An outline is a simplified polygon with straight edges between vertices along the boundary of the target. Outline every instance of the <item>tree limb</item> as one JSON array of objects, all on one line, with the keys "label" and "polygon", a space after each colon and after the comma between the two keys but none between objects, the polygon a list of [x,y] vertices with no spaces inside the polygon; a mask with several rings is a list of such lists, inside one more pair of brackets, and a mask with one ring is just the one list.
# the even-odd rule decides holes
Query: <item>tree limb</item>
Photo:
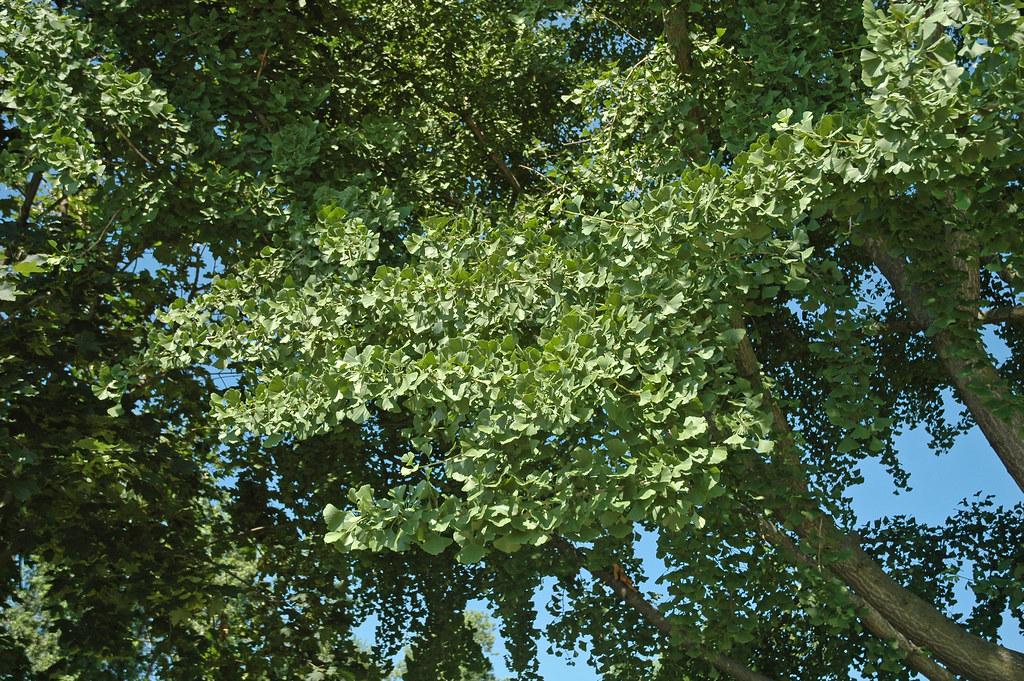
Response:
[{"label": "tree limb", "polygon": [[[926,651],[898,631],[880,612],[851,590],[847,589],[847,593],[857,611],[860,621],[868,631],[878,638],[895,644],[902,654],[908,666],[931,681],[956,681],[955,677],[946,669],[934,661]],[[760,517],[759,522],[762,537],[771,544],[780,548],[794,561],[812,569],[819,568],[810,559],[782,529],[766,518]]]},{"label": "tree limb", "polygon": [[[1005,323],[1024,324],[1024,307],[1006,306],[984,310],[979,310],[977,314],[977,320],[980,325],[993,325]],[[929,326],[917,323],[914,319],[897,319],[886,322],[885,326],[887,330],[899,333],[917,333],[926,331]]]},{"label": "tree limb", "polygon": [[[1020,489],[1024,492],[1024,416],[1018,411],[998,417],[977,390],[977,386],[984,386],[987,392],[1004,398],[1011,395],[1010,389],[988,361],[981,360],[988,356],[976,333],[973,342],[973,359],[964,359],[949,328],[937,332],[932,339],[939,357],[964,403],[996,453]],[[904,261],[892,255],[885,241],[879,237],[873,237],[865,242],[865,249],[907,310],[914,323],[923,328],[930,328],[936,320],[925,304],[925,296],[908,278]],[[991,311],[993,322],[999,319],[1005,321],[1020,319],[1020,307]]]},{"label": "tree limb", "polygon": [[1024,307],[1000,307],[981,312],[979,314],[979,321],[983,324],[995,324],[1007,322],[1018,323],[1024,323]]},{"label": "tree limb", "polygon": [[[829,516],[817,509],[806,508],[794,529],[797,534],[820,554],[828,556],[827,567],[878,612],[900,633],[919,646],[929,650],[954,673],[963,675],[977,681],[1024,681],[1024,655],[974,635],[947,617],[930,603],[899,584],[862,548],[857,540],[843,532]],[[794,435],[778,403],[761,378],[760,365],[749,338],[744,336],[738,344],[736,359],[738,373],[760,392],[772,415],[772,428],[777,439],[780,470],[774,465],[761,472],[788,485],[799,498],[811,499],[809,484],[804,473]],[[793,513],[791,508],[772,509],[778,521],[784,524]],[[735,318],[733,327],[747,331],[741,319]]]}]

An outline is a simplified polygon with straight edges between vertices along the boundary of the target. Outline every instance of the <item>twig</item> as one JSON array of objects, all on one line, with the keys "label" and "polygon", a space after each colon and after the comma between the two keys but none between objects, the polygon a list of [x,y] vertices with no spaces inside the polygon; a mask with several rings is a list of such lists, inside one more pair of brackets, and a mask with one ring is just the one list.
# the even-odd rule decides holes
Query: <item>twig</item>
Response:
[{"label": "twig", "polygon": [[255,82],[258,86],[262,72],[267,62],[267,50],[265,47],[258,57],[259,61],[259,66],[256,73],[255,78]]},{"label": "twig", "polygon": [[103,227],[99,236],[95,241],[82,252],[83,256],[89,253],[100,244],[112,224],[121,212],[124,207],[119,207],[111,216]]}]

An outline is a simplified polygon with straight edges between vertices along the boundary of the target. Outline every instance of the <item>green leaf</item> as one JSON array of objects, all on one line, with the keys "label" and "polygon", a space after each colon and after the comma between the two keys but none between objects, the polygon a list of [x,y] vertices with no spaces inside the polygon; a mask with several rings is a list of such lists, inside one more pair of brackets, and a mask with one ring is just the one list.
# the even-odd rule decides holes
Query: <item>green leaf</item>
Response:
[{"label": "green leaf", "polygon": [[513,553],[517,551],[521,548],[522,544],[519,540],[515,539],[510,536],[504,536],[496,539],[492,542],[494,547],[505,553]]},{"label": "green leaf", "polygon": [[434,535],[425,540],[420,543],[421,548],[430,555],[438,555],[444,552],[447,547],[453,543],[451,538],[438,535]]},{"label": "green leaf", "polygon": [[327,504],[322,513],[325,522],[329,531],[336,531],[344,519],[345,513],[332,504]]},{"label": "green leaf", "polygon": [[41,273],[47,271],[43,264],[44,259],[43,256],[29,256],[24,259],[12,265],[13,271],[21,275],[25,276],[36,273]]},{"label": "green leaf", "polygon": [[746,336],[746,331],[742,328],[733,328],[723,332],[718,335],[718,338],[727,345],[734,346],[738,345]]},{"label": "green leaf", "polygon": [[472,564],[480,561],[486,555],[486,551],[483,545],[475,543],[466,543],[456,555],[458,562],[465,564]]}]

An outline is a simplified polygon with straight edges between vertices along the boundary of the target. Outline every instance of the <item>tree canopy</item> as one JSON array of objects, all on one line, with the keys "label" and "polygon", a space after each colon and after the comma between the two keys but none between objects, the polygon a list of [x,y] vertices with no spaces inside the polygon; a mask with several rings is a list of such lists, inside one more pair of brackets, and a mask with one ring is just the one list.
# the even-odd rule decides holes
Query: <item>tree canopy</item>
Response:
[{"label": "tree canopy", "polygon": [[[0,462],[3,466],[0,679],[384,679],[404,648],[403,679],[491,679],[489,627],[470,611],[478,599],[492,605],[516,675],[539,679],[534,592],[555,580],[546,639],[563,655],[578,652],[606,679],[849,679],[852,670],[876,679],[1024,679],[1024,655],[1000,644],[997,631],[1007,617],[1024,625],[1024,505],[999,506],[983,491],[933,527],[907,513],[861,526],[850,505],[865,464],[880,461],[898,486],[909,484],[897,436],[924,426],[938,455],[976,425],[1012,480],[1024,490],[1024,260],[1021,202],[1024,17],[1010,0],[833,3],[817,0],[648,2],[311,0],[165,2],[4,0],[0,5],[0,206],[6,260],[0,287]],[[653,536],[665,573],[645,576],[636,546]],[[353,627],[373,613],[381,622],[376,646],[354,640]],[[975,601],[959,615],[952,581],[968,573]]]}]

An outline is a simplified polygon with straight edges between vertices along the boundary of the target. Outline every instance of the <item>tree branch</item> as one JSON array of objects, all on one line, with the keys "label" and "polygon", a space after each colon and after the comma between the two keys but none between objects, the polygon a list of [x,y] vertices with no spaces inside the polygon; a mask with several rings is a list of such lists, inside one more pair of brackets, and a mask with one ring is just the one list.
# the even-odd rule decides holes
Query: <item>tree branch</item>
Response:
[{"label": "tree branch", "polygon": [[[624,602],[639,613],[645,620],[667,636],[672,636],[673,626],[661,613],[656,606],[649,601],[634,587],[617,576],[613,570],[594,570],[587,568],[593,576],[606,585]],[[740,662],[721,654],[697,649],[698,656],[719,671],[728,675],[739,681],[773,681],[771,678],[750,669]],[[585,567],[586,553],[564,538],[556,535],[552,537],[552,544],[562,552],[571,556],[574,563],[580,567]]]},{"label": "tree branch", "polygon": [[1024,307],[1000,307],[981,312],[979,314],[979,321],[983,324],[995,324],[1007,322],[1016,323],[1024,323]]},{"label": "tree branch", "polygon": [[[820,554],[828,557],[827,567],[878,612],[900,633],[916,644],[929,650],[954,673],[966,676],[976,681],[1024,681],[1024,655],[974,635],[947,617],[933,605],[896,582],[874,559],[861,548],[858,541],[843,532],[828,515],[817,509],[806,508],[794,529],[797,534]],[[779,405],[761,377],[760,366],[749,338],[745,335],[739,342],[736,358],[737,370],[762,396],[772,415],[772,425],[779,451],[777,464],[758,472],[788,485],[793,493],[803,499],[812,499],[793,433]],[[793,515],[794,508],[771,509],[782,525]],[[741,319],[735,317],[733,327],[747,331]]]},{"label": "tree branch", "polygon": [[[858,613],[859,618],[865,628],[876,637],[894,644],[903,655],[908,666],[931,681],[956,681],[955,677],[946,669],[934,661],[927,652],[901,633],[879,612],[858,595],[847,588],[846,591]],[[780,548],[796,562],[808,568],[820,570],[784,531],[768,519],[762,517],[758,519],[762,536],[767,542]]]},{"label": "tree branch", "polygon": [[[1024,307],[1006,306],[984,310],[979,310],[977,314],[977,320],[980,325],[993,325],[1005,323],[1024,324]],[[914,319],[898,319],[886,322],[885,328],[890,331],[898,333],[917,333],[926,331],[929,326],[917,323]]]},{"label": "tree branch", "polygon": [[151,167],[157,167],[157,165],[146,156],[132,141],[124,132],[118,124],[114,123],[113,126],[117,135],[121,138],[138,157]]}]

